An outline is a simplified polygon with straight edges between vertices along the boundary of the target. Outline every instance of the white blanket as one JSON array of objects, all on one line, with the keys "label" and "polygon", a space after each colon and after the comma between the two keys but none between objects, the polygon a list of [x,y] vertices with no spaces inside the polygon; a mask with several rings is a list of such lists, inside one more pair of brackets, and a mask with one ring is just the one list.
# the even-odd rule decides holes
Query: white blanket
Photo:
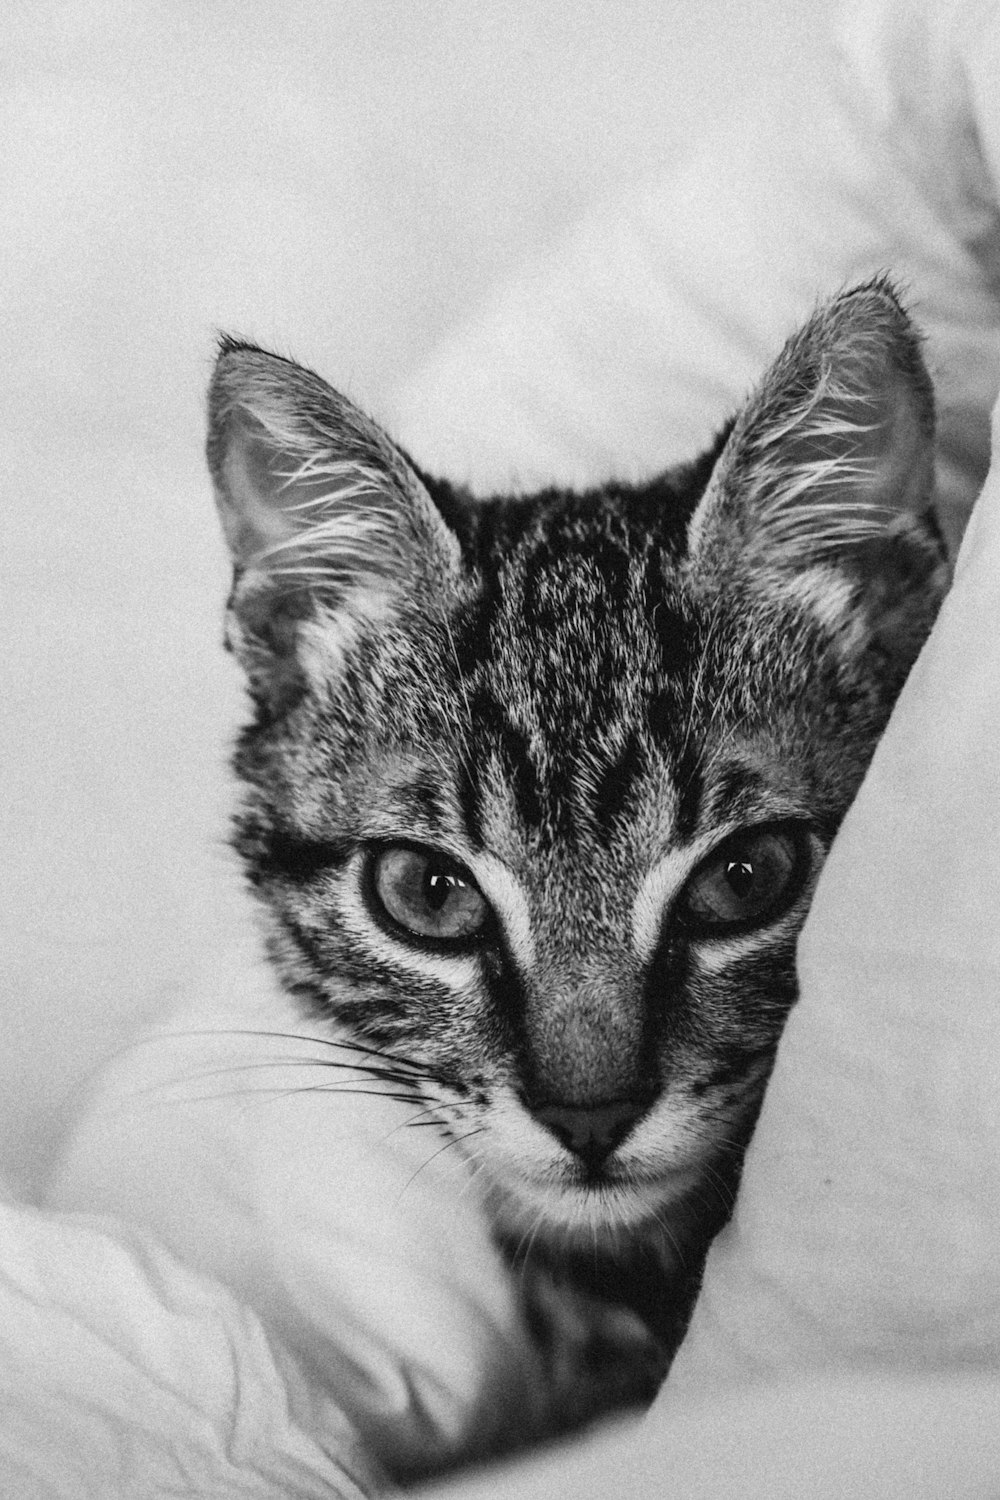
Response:
[{"label": "white blanket", "polygon": [[190,1265],[222,1279],[259,1312],[270,1332],[293,1352],[318,1393],[346,1414],[382,1470],[410,1477],[492,1452],[513,1426],[526,1440],[543,1403],[540,1370],[510,1281],[477,1203],[471,1171],[459,1152],[443,1149],[440,1131],[408,1125],[428,1112],[383,1092],[321,1026],[303,1021],[249,935],[242,950],[222,956],[189,998],[190,1008],[127,1049],[101,1076],[66,1149],[49,1196],[64,1208],[97,1210],[139,1223]]},{"label": "white blanket", "polygon": [[109,1218],[41,1212],[7,1203],[0,1205],[0,1490],[6,1500],[178,1500],[197,1495],[219,1500],[359,1500],[385,1481],[342,1413],[266,1335],[257,1316],[226,1288],[180,1263],[149,1236]]}]

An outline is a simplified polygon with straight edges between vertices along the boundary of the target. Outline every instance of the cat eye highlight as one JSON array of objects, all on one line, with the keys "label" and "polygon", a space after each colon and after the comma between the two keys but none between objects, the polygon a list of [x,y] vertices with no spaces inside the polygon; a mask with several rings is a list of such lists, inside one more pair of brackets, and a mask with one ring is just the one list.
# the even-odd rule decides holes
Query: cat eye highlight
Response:
[{"label": "cat eye highlight", "polygon": [[792,825],[772,825],[743,830],[727,839],[703,861],[687,881],[675,909],[686,930],[694,935],[719,936],[750,930],[772,922],[790,908],[803,890],[810,863],[805,829]]},{"label": "cat eye highlight", "polygon": [[370,861],[368,882],[369,894],[377,914],[406,935],[442,946],[465,946],[484,932],[490,920],[490,908],[468,871],[447,855],[413,845],[396,844],[375,850]]}]

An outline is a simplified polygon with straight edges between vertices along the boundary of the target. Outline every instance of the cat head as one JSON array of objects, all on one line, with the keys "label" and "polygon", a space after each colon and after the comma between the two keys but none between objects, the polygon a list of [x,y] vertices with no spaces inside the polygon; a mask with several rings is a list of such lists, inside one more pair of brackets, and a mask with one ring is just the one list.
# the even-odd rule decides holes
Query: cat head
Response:
[{"label": "cat head", "polygon": [[933,402],[916,335],[890,287],[879,280],[828,302],[787,345],[724,436],[703,459],[639,485],[478,500],[423,474],[380,428],[308,370],[249,345],[224,340],[211,390],[209,460],[235,568],[228,637],[245,668],[256,712],[234,761],[245,788],[236,841],[267,914],[271,946],[286,983],[345,1035],[397,1064],[477,1163],[506,1227],[569,1237],[624,1233],[730,1176],[752,1124],[786,1014],[796,998],[795,946],[820,866],[940,604],[948,571],[932,520]]}]

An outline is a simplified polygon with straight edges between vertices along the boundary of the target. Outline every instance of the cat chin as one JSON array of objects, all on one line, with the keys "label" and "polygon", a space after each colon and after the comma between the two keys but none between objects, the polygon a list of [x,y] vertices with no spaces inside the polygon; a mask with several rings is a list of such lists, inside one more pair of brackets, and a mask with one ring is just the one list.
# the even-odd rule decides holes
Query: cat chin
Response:
[{"label": "cat chin", "polygon": [[679,1171],[653,1181],[635,1183],[626,1181],[579,1185],[571,1183],[494,1180],[489,1196],[491,1213],[505,1236],[529,1238],[568,1250],[579,1247],[613,1250],[659,1232],[669,1236],[698,1181],[695,1172]]}]

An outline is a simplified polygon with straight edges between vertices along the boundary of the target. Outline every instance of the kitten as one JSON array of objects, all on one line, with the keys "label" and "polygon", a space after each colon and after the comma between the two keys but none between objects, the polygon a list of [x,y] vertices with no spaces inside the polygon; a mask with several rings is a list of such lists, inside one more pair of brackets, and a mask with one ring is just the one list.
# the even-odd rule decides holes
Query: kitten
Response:
[{"label": "kitten", "polygon": [[[209,460],[235,568],[228,636],[247,673],[255,712],[234,757],[245,790],[235,840],[265,913],[271,953],[284,983],[321,1022],[357,1043],[371,1076],[425,1103],[476,1166],[497,1231],[515,1258],[526,1254],[598,1289],[632,1302],[668,1351],[679,1337],[706,1244],[726,1216],[785,1017],[796,998],[795,947],[821,864],[943,597],[948,572],[933,519],[933,400],[917,337],[889,284],[879,279],[824,305],[785,348],[735,421],[705,457],[643,483],[480,500],[421,471],[375,424],[308,370],[245,343],[224,339],[211,390]],[[672,1255],[681,1269],[673,1289],[664,1280]]]}]

